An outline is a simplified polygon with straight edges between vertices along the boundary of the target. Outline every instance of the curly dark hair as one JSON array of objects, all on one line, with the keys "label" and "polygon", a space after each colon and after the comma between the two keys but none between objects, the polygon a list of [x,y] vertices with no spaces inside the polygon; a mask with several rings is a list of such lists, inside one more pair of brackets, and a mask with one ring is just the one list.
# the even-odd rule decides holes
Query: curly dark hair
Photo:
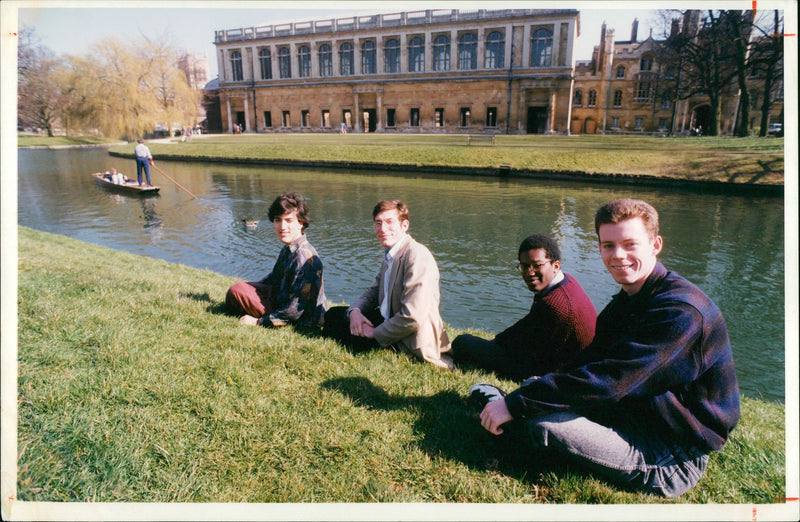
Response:
[{"label": "curly dark hair", "polygon": [[561,260],[561,255],[559,247],[555,240],[548,236],[543,234],[532,234],[523,240],[518,251],[518,256],[523,253],[531,250],[542,249],[546,251],[547,258],[552,262],[559,261]]},{"label": "curly dark hair", "polygon": [[277,218],[291,212],[296,212],[297,218],[302,224],[303,232],[310,225],[311,221],[309,215],[309,210],[303,195],[295,192],[285,192],[275,199],[269,208],[268,213],[269,220],[273,221]]}]

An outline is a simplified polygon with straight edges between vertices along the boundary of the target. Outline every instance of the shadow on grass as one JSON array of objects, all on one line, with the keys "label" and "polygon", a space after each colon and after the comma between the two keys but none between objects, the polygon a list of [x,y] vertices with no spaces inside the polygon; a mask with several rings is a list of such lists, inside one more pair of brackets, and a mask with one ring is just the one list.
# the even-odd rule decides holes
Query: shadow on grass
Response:
[{"label": "shadow on grass", "polygon": [[569,473],[575,474],[575,468],[553,453],[527,450],[522,434],[510,429],[508,434],[495,437],[481,427],[479,417],[480,409],[465,397],[451,391],[438,393],[431,396],[409,396],[391,395],[365,377],[343,377],[329,380],[321,384],[323,388],[335,391],[350,398],[357,406],[375,410],[412,410],[418,415],[413,429],[422,437],[417,443],[419,448],[433,458],[440,456],[459,461],[473,469],[489,472],[499,472],[529,484],[535,484],[541,475],[566,473],[569,468]]},{"label": "shadow on grass", "polygon": [[224,301],[217,302],[213,301],[208,293],[190,293],[182,293],[181,297],[192,299],[199,302],[209,303],[205,310],[208,312],[217,315],[229,315]]}]

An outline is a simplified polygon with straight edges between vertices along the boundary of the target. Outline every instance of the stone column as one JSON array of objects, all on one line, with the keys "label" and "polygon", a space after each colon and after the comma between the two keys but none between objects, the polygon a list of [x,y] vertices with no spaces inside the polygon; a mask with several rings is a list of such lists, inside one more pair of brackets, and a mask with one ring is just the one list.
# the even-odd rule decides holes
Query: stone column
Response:
[{"label": "stone column", "polygon": [[561,31],[561,23],[554,23],[553,26],[552,52],[551,63],[552,66],[558,66],[560,63],[560,47],[561,37],[560,39]]},{"label": "stone column", "polygon": [[424,34],[425,41],[424,44],[424,61],[425,59],[424,68],[424,72],[429,72],[433,70],[433,63],[432,56],[433,58],[431,32],[429,31]]},{"label": "stone column", "polygon": [[291,78],[295,78],[299,76],[299,65],[297,57],[297,43],[290,43],[289,47],[290,51],[290,74]]},{"label": "stone column", "polygon": [[319,45],[315,42],[311,42],[309,45],[311,56],[311,72],[310,76],[314,78],[320,77],[319,70]]},{"label": "stone column", "polygon": [[251,126],[249,106],[249,98],[245,91],[244,100],[245,125],[245,132],[251,132]]},{"label": "stone column", "polygon": [[334,77],[340,76],[340,69],[339,48],[340,42],[334,41],[331,42],[332,48],[332,66],[333,70],[332,72]]},{"label": "stone column", "polygon": [[481,70],[485,68],[485,27],[479,27],[477,33],[477,69]]},{"label": "stone column", "polygon": [[357,92],[353,92],[354,100],[354,111],[353,118],[354,122],[353,126],[354,132],[361,132],[361,122],[363,117],[360,111],[359,104],[359,96]]},{"label": "stone column", "polygon": [[512,47],[514,36],[514,31],[512,25],[508,25],[505,27],[504,50],[504,61],[503,68],[508,69],[512,64],[513,57],[512,54]]},{"label": "stone column", "polygon": [[219,78],[221,82],[226,82],[228,78],[227,69],[228,71],[228,66],[226,58],[226,50],[220,49],[218,53],[218,68]]},{"label": "stone column", "polygon": [[521,67],[526,68],[530,66],[530,45],[531,29],[529,24],[525,24],[523,27],[523,32],[521,45],[522,45],[521,53],[522,59]]},{"label": "stone column", "polygon": [[377,118],[376,127],[376,132],[379,132],[383,130],[382,123],[382,92],[378,91],[376,95],[377,97],[376,120]]},{"label": "stone column", "polygon": [[405,32],[400,34],[400,68],[399,72],[409,72],[408,63],[407,35]]},{"label": "stone column", "polygon": [[547,134],[552,134],[554,131],[556,112],[557,94],[557,90],[551,87],[550,100],[550,111],[549,118]]},{"label": "stone column", "polygon": [[231,106],[230,102],[230,98],[225,97],[227,98],[225,100],[226,104],[227,116],[228,127],[228,131],[229,133],[233,133],[233,124]]},{"label": "stone column", "polygon": [[376,37],[376,74],[384,74],[385,70],[385,50],[384,43],[387,37]]}]

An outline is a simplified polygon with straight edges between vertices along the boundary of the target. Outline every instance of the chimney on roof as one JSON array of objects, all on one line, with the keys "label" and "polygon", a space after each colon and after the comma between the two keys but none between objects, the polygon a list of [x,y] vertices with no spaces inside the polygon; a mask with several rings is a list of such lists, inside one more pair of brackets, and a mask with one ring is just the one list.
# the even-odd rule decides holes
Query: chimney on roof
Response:
[{"label": "chimney on roof", "polygon": [[631,38],[631,42],[636,42],[637,40],[638,26],[638,18],[635,18],[632,24]]}]

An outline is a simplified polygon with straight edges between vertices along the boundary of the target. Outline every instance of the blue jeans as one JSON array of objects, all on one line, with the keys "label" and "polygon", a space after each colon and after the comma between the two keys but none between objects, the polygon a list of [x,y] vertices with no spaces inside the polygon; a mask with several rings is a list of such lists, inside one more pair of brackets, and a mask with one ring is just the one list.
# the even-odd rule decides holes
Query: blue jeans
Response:
[{"label": "blue jeans", "polygon": [[146,176],[147,184],[151,186],[150,169],[149,158],[144,158],[136,157],[137,171],[137,179],[139,184],[142,185],[142,171],[143,169]]},{"label": "blue jeans", "polygon": [[572,412],[560,412],[540,416],[524,422],[527,435],[531,437],[535,446],[554,449],[568,454],[581,463],[622,485],[667,497],[678,497],[693,487],[704,473],[708,462],[708,455],[698,450],[682,448],[665,440],[634,422],[622,427],[609,427]]}]

